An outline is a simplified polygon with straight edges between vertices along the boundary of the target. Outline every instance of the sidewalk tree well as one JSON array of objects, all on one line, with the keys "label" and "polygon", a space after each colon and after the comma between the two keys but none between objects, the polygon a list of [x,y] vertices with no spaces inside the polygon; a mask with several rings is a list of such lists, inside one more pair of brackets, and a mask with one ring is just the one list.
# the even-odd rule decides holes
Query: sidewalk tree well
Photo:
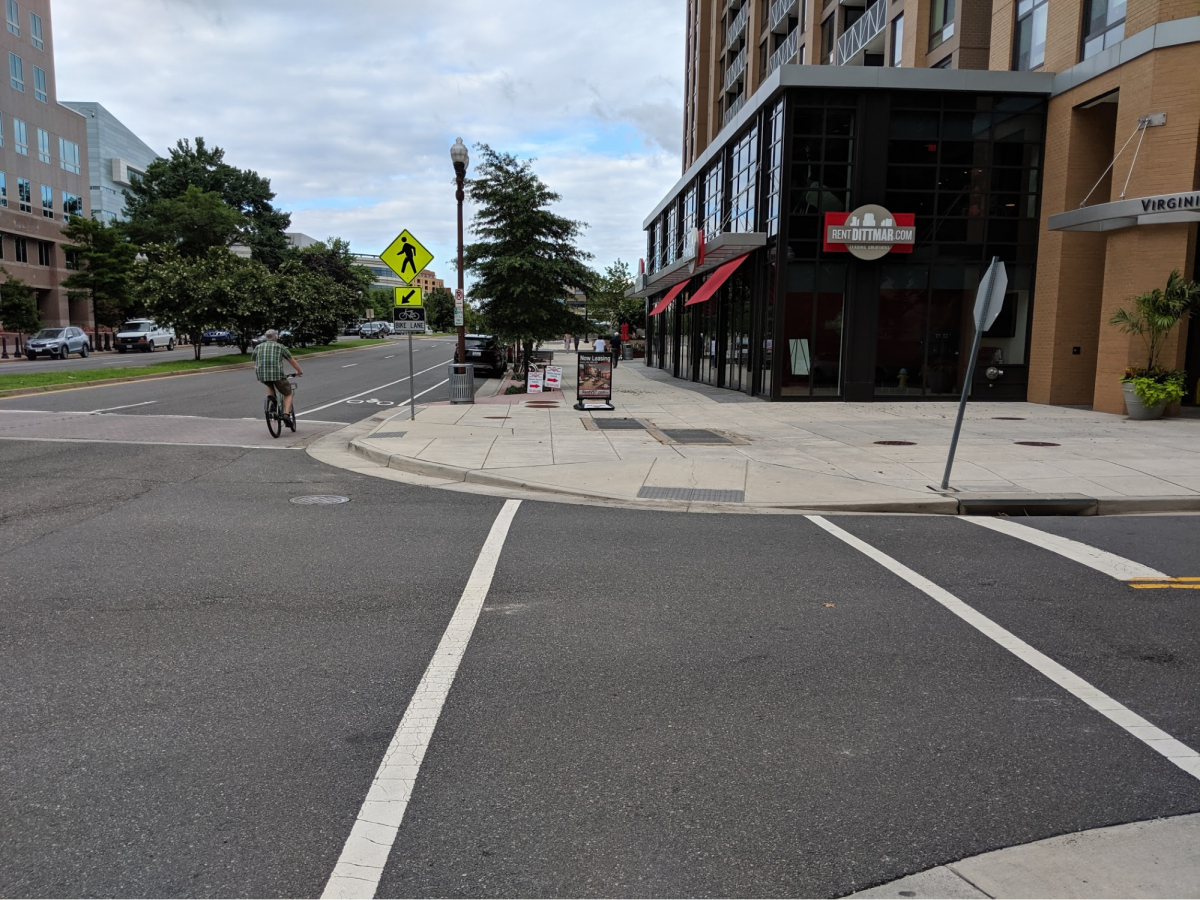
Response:
[{"label": "sidewalk tree well", "polygon": [[484,143],[475,147],[481,161],[467,187],[476,209],[470,231],[478,239],[464,248],[464,268],[476,277],[470,296],[478,302],[487,327],[502,343],[519,342],[523,350],[523,368],[534,342],[560,338],[569,325],[568,312],[562,299],[570,288],[585,290],[591,285],[593,274],[585,262],[592,257],[575,244],[585,224],[557,215],[548,208],[561,198],[544,184],[532,169],[532,161],[518,160],[514,155],[498,153]]},{"label": "sidewalk tree well", "polygon": [[[163,201],[180,201],[193,186],[200,195],[214,194],[228,207],[239,215],[236,240],[250,248],[252,257],[274,271],[288,256],[288,243],[285,233],[290,225],[290,215],[272,206],[275,196],[267,179],[250,170],[239,169],[224,162],[224,151],[218,147],[209,148],[202,137],[196,137],[194,145],[186,139],[179,140],[166,159],[159,159],[149,165],[143,178],[125,192],[130,234],[135,243],[175,243],[171,228],[179,226],[177,213],[196,208],[194,204],[185,205],[185,210],[157,206]],[[201,255],[217,243],[229,243],[222,229],[214,228],[210,244],[193,255]],[[199,229],[193,229],[192,236],[197,239]]]},{"label": "sidewalk tree well", "polygon": [[4,267],[0,266],[0,275],[5,279],[0,285],[0,324],[6,330],[22,334],[35,334],[41,327],[41,317],[34,290],[18,278],[12,277]]},{"label": "sidewalk tree well", "polygon": [[63,247],[75,268],[63,283],[71,296],[81,295],[90,299],[96,325],[116,328],[133,315],[143,312],[132,305],[131,278],[138,249],[130,240],[124,228],[119,223],[108,223],[73,215],[62,231],[67,244]]}]

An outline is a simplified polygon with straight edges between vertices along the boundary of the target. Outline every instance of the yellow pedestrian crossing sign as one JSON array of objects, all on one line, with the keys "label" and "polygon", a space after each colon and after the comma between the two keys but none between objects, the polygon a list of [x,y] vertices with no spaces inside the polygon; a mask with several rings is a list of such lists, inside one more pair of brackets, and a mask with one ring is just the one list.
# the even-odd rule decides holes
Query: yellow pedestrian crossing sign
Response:
[{"label": "yellow pedestrian crossing sign", "polygon": [[423,302],[422,289],[411,287],[397,287],[395,290],[395,306],[398,308],[418,308],[423,307]]},{"label": "yellow pedestrian crossing sign", "polygon": [[408,284],[425,268],[434,260],[433,255],[406,229],[398,236],[381,255],[382,260],[396,273],[400,280]]}]

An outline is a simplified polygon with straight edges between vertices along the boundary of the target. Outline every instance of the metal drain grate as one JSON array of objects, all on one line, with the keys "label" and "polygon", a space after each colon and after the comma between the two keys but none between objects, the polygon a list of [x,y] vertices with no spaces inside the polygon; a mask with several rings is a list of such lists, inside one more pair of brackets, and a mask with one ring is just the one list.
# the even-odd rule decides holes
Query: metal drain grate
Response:
[{"label": "metal drain grate", "polygon": [[370,436],[373,438],[401,438],[407,435],[407,431],[381,431]]},{"label": "metal drain grate", "polygon": [[994,416],[992,420],[1015,421],[1024,421],[1026,417],[1000,416]]},{"label": "metal drain grate", "polygon": [[350,498],[338,495],[309,495],[305,496],[295,497],[290,499],[291,503],[303,505],[334,505],[349,502]]},{"label": "metal drain grate", "polygon": [[612,419],[592,419],[596,427],[602,430],[645,430],[645,425],[636,419],[622,418],[616,418]]},{"label": "metal drain grate", "polygon": [[673,443],[688,444],[731,444],[735,442],[726,437],[708,429],[664,429],[660,429]]},{"label": "metal drain grate", "polygon": [[744,502],[746,493],[742,490],[700,489],[696,488],[674,487],[653,487],[643,486],[639,491],[637,497],[641,499],[652,499],[740,503]]},{"label": "metal drain grate", "polygon": [[873,442],[875,445],[895,446],[914,446],[916,442],[900,440],[882,440]]}]

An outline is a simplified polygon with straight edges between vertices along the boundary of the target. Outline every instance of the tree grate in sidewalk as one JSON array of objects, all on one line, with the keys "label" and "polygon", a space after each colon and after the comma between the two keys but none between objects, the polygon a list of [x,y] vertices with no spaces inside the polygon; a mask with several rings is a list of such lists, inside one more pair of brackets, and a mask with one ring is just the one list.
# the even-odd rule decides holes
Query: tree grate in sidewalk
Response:
[{"label": "tree grate in sidewalk", "polygon": [[716,432],[706,429],[670,429],[662,428],[662,432],[671,442],[683,444],[731,444],[735,442]]},{"label": "tree grate in sidewalk", "polygon": [[636,419],[622,418],[613,419],[597,418],[592,419],[597,428],[604,430],[645,430],[645,425]]},{"label": "tree grate in sidewalk", "polygon": [[407,435],[407,431],[382,431],[371,435],[371,438],[401,438]]},{"label": "tree grate in sidewalk", "polygon": [[637,497],[641,499],[651,499],[740,503],[744,502],[746,493],[742,490],[705,489],[678,487],[655,487],[643,486],[639,491]]}]

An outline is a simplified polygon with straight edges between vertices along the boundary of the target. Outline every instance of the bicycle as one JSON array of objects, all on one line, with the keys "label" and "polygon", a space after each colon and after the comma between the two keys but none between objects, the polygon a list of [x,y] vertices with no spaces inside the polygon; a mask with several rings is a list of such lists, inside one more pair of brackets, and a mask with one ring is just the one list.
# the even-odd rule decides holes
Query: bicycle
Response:
[{"label": "bicycle", "polygon": [[[296,413],[295,398],[296,384],[293,382],[293,403],[290,417],[283,415],[282,406],[275,392],[265,398],[264,409],[267,426],[269,431],[275,439],[281,435],[284,424],[288,426],[293,433],[296,431]],[[292,379],[297,377],[295,373],[290,373],[285,378]]]}]

